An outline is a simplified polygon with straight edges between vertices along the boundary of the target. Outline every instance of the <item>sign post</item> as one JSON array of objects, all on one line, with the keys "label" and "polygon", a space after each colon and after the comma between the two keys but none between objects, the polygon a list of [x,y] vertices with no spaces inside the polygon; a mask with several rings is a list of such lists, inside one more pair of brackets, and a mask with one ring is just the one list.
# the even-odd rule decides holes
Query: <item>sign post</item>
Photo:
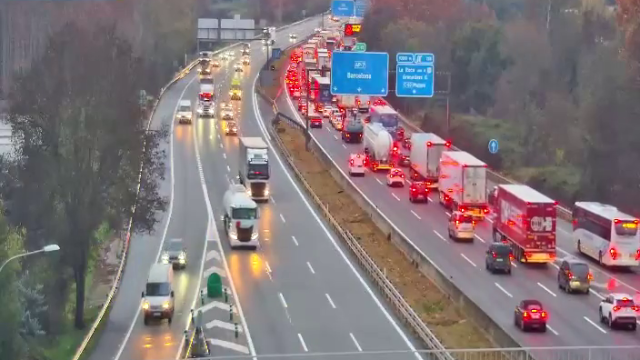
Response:
[{"label": "sign post", "polygon": [[435,92],[434,89],[435,65],[435,56],[430,53],[398,53],[396,57],[396,96],[401,97],[433,97]]},{"label": "sign post", "polygon": [[349,52],[337,51],[332,54],[331,61],[331,93],[334,95],[361,95],[386,96],[388,92],[389,54],[376,52]]}]

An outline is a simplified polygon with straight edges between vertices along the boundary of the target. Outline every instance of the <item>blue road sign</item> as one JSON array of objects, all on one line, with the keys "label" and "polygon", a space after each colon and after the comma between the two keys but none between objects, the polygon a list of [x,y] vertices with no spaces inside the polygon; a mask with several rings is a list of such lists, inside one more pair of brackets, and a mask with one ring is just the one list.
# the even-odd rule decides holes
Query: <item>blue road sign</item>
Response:
[{"label": "blue road sign", "polygon": [[363,95],[386,96],[388,92],[389,53],[365,52],[347,52],[337,51],[332,53],[331,62],[331,93],[334,95]]},{"label": "blue road sign", "polygon": [[355,0],[355,17],[363,18],[364,17],[367,10],[368,10],[369,4],[368,0]]},{"label": "blue road sign", "polygon": [[279,48],[272,48],[272,52],[271,54],[273,59],[276,60],[280,59],[281,58],[282,50]]},{"label": "blue road sign", "polygon": [[497,153],[499,149],[499,145],[498,140],[494,139],[491,139],[488,144],[488,148],[490,153],[492,154],[496,154]]},{"label": "blue road sign", "polygon": [[332,2],[331,11],[333,16],[342,17],[349,17],[354,16],[355,10],[355,2],[352,0],[333,0]]},{"label": "blue road sign", "polygon": [[435,67],[434,62],[435,58],[433,54],[423,53],[398,53],[396,57],[397,62],[396,69],[396,96],[401,97],[433,97],[435,92],[434,85]]}]

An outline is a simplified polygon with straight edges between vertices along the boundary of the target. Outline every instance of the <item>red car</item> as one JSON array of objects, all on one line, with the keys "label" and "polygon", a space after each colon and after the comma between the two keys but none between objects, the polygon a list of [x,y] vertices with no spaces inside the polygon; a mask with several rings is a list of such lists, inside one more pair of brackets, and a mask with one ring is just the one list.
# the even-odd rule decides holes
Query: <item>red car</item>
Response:
[{"label": "red car", "polygon": [[542,304],[537,300],[522,300],[515,310],[514,317],[514,324],[519,327],[522,331],[526,331],[530,329],[538,329],[542,332],[546,332],[548,316],[547,312],[543,308]]},{"label": "red car", "polygon": [[421,181],[415,181],[411,183],[409,190],[410,194],[409,198],[410,202],[414,203],[419,202],[423,202],[428,204],[428,196],[430,191],[426,183]]},{"label": "red car", "polygon": [[309,127],[312,128],[322,128],[322,118],[323,117],[315,115],[317,116],[311,116],[309,119]]}]

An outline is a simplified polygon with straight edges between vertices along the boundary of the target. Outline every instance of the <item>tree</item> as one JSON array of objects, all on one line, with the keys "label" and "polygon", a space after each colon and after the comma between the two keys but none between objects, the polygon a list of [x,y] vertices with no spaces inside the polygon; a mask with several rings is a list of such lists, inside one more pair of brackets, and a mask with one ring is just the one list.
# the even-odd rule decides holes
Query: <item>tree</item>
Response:
[{"label": "tree", "polygon": [[[49,305],[63,303],[65,295],[70,275],[75,287],[75,327],[84,328],[85,278],[94,234],[106,217],[110,218],[112,227],[119,230],[130,215],[135,202],[141,162],[152,166],[143,172],[143,187],[138,198],[139,211],[165,210],[166,200],[157,195],[157,183],[164,154],[157,148],[163,133],[147,134],[139,101],[139,91],[145,75],[141,60],[133,56],[131,45],[117,36],[113,27],[99,27],[93,30],[81,29],[71,23],[50,38],[42,59],[34,64],[29,72],[20,77],[12,94],[9,121],[17,135],[20,151],[17,175],[19,186],[16,190],[19,201],[15,221],[24,225],[29,235],[29,247],[42,246],[45,240],[58,242],[62,248],[59,266],[62,270],[54,275],[57,292],[49,292]],[[137,229],[151,230],[157,221],[156,213],[137,216]],[[35,209],[36,222],[30,219],[30,213]]]}]

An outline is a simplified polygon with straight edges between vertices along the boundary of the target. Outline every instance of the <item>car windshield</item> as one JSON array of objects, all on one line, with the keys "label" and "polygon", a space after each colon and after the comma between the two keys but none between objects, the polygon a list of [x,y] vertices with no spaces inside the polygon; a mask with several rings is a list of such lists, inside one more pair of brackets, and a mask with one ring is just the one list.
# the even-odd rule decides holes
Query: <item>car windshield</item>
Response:
[{"label": "car windshield", "polygon": [[498,255],[503,256],[509,256],[511,252],[511,251],[510,247],[506,246],[494,246],[493,248],[492,246],[492,251]]},{"label": "car windshield", "polygon": [[148,296],[169,296],[170,294],[170,287],[169,283],[148,283],[146,284],[146,288],[145,295]]},{"label": "car windshield", "polygon": [[574,274],[578,276],[587,276],[589,273],[589,268],[587,264],[580,263],[576,263],[571,265],[571,272]]},{"label": "car windshield", "polygon": [[168,251],[173,252],[177,251],[181,251],[183,247],[181,241],[172,241],[168,244],[167,249]]},{"label": "car windshield", "polygon": [[212,86],[213,82],[213,79],[211,78],[202,78],[201,80],[200,78],[200,83],[203,84],[211,84]]},{"label": "car windshield", "polygon": [[458,214],[456,220],[462,223],[473,223],[473,219],[471,215],[465,214]]},{"label": "car windshield", "polygon": [[180,106],[179,111],[180,112],[190,112],[191,110],[190,106],[182,105],[184,106]]},{"label": "car windshield", "polygon": [[538,311],[542,310],[542,308],[540,304],[530,303],[532,304],[527,304],[525,308],[527,310],[538,310]]},{"label": "car windshield", "polygon": [[232,211],[232,218],[236,220],[251,220],[256,219],[257,215],[257,209],[253,208],[234,208]]},{"label": "car windshield", "polygon": [[391,173],[392,176],[402,176],[402,171],[398,170],[393,170]]},{"label": "car windshield", "polygon": [[629,298],[624,298],[622,299],[618,299],[615,301],[615,305],[618,306],[628,308],[635,306],[633,299]]}]

